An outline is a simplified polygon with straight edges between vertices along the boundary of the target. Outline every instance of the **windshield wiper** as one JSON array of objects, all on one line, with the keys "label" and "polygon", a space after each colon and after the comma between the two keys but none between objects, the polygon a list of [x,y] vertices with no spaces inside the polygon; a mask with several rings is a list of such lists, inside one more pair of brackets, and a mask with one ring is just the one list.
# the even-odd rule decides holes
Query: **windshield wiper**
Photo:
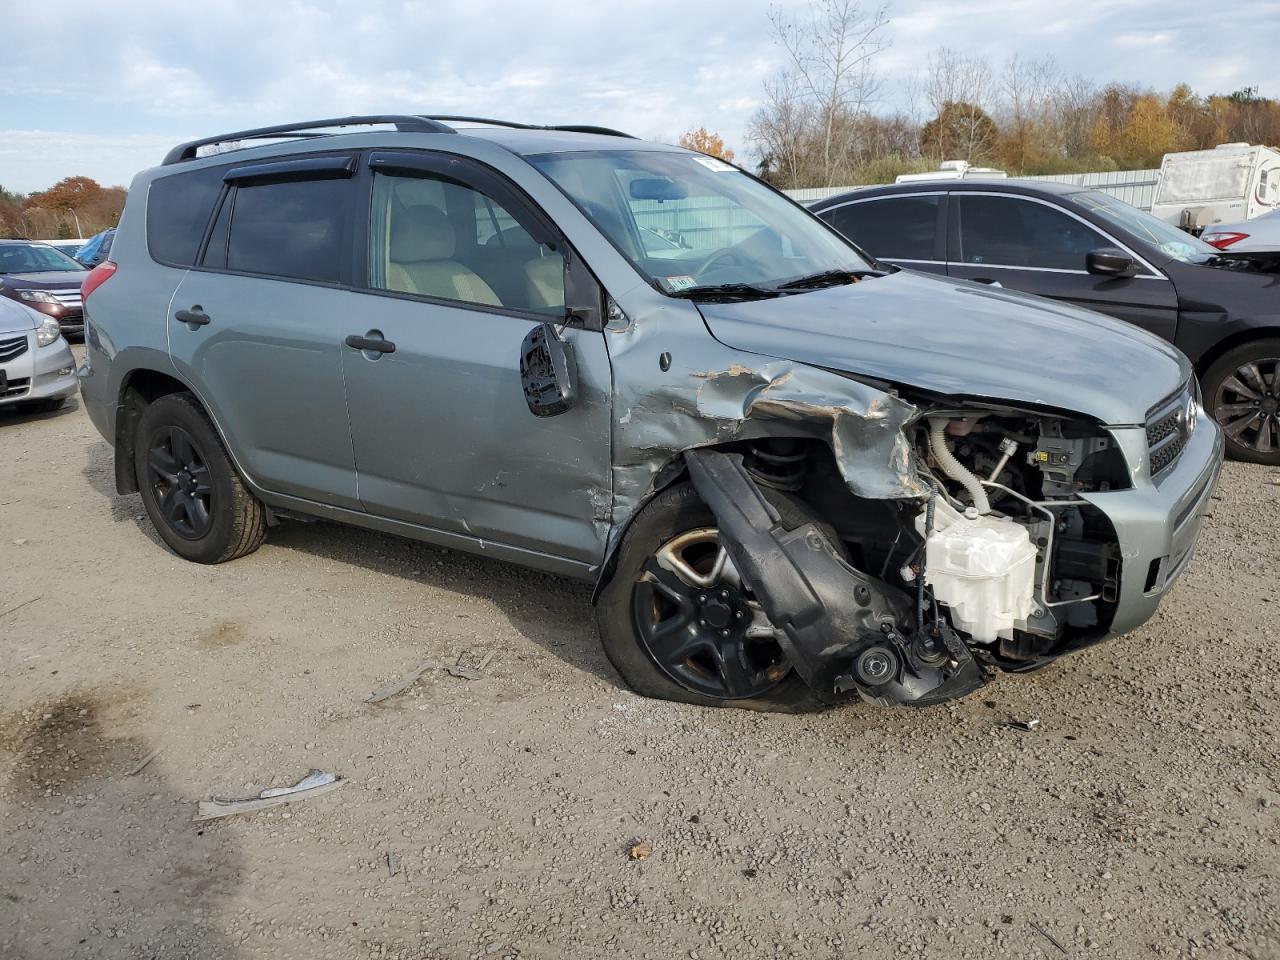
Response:
[{"label": "windshield wiper", "polygon": [[723,284],[692,287],[670,293],[671,297],[695,300],[732,299],[759,299],[779,297],[783,295],[779,290],[745,283],[727,283]]},{"label": "windshield wiper", "polygon": [[786,290],[813,289],[817,288],[857,282],[863,278],[864,274],[860,272],[836,269],[824,271],[779,284],[777,290]]}]

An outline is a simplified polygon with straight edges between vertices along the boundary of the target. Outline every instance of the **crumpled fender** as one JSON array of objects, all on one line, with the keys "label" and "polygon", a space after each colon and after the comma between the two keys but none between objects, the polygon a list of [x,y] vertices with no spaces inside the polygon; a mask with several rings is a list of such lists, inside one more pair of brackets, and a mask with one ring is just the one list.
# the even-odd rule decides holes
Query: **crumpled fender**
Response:
[{"label": "crumpled fender", "polygon": [[875,703],[926,705],[966,694],[986,682],[983,672],[963,643],[944,624],[932,656],[924,657],[914,630],[913,602],[907,594],[850,566],[837,553],[830,541],[813,522],[788,531],[739,458],[713,450],[694,450],[684,454],[694,488],[717,516],[721,541],[747,587],[751,589],[772,623],[784,633],[779,641],[795,669],[820,699],[833,703],[850,690]]}]

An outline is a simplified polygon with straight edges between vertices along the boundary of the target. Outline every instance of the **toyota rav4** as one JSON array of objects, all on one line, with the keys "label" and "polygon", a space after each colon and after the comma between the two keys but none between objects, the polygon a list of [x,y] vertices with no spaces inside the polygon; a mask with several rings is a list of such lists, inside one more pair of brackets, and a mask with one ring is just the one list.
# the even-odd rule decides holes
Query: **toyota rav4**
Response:
[{"label": "toyota rav4", "polygon": [[161,538],[182,558],[209,564],[252,553],[282,517],[320,517],[410,537],[593,582],[600,639],[620,674],[639,693],[702,704],[792,710],[857,697],[877,703],[931,704],[970,692],[1002,670],[1024,671],[1144,623],[1191,558],[1222,459],[1223,433],[1202,411],[1192,367],[1177,349],[1137,329],[1093,313],[1001,289],[879,266],[823,222],[746,172],[712,157],[594,127],[544,127],[460,117],[371,116],[243,131],[183,144],[135,180],[109,257],[84,282],[87,355],[80,382],[88,413],[114,449],[117,489],[138,493]]}]

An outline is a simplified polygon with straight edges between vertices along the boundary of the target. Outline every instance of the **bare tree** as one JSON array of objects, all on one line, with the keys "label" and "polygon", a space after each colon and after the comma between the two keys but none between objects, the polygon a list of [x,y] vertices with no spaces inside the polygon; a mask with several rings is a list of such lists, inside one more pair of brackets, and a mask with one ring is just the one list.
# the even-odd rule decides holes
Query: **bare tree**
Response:
[{"label": "bare tree", "polygon": [[938,160],[948,159],[981,160],[988,158],[994,149],[997,131],[990,118],[988,110],[993,94],[993,78],[991,68],[985,59],[979,56],[965,56],[952,49],[944,47],[936,50],[929,57],[924,84],[924,95],[934,114],[934,124],[942,125],[945,119],[946,136],[932,138],[936,145],[957,151],[961,156],[952,157],[936,156]]},{"label": "bare tree", "polygon": [[748,138],[756,143],[762,162],[762,170],[773,180],[786,185],[795,185],[803,181],[810,149],[811,111],[803,101],[794,74],[784,73],[764,81],[764,103],[754,114],[747,131]]},{"label": "bare tree", "polygon": [[838,136],[839,126],[861,116],[878,91],[879,81],[874,69],[873,58],[888,44],[882,33],[888,22],[886,6],[866,10],[858,0],[809,0],[805,15],[792,20],[780,8],[773,8],[769,15],[775,37],[787,53],[798,92],[814,114],[821,139],[821,172],[824,185],[832,186],[837,172],[845,163],[851,145]]},{"label": "bare tree", "polygon": [[1008,159],[1018,171],[1024,170],[1035,151],[1037,134],[1043,130],[1052,101],[1062,82],[1062,71],[1053,57],[1027,58],[1014,53],[1006,62],[1001,81],[1004,103],[1004,126],[1008,148]]}]

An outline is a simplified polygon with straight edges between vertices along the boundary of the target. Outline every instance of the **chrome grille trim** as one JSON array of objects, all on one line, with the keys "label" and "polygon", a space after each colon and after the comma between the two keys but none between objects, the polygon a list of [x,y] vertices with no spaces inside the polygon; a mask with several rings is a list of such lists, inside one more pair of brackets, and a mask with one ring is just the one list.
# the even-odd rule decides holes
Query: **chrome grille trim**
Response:
[{"label": "chrome grille trim", "polygon": [[1151,475],[1155,477],[1174,465],[1185,447],[1191,435],[1187,427],[1186,409],[1188,402],[1194,398],[1194,387],[1188,382],[1177,392],[1163,401],[1151,410],[1146,421],[1146,434]]},{"label": "chrome grille trim", "polygon": [[24,354],[28,348],[28,336],[24,334],[17,337],[0,339],[0,363],[6,363]]}]

